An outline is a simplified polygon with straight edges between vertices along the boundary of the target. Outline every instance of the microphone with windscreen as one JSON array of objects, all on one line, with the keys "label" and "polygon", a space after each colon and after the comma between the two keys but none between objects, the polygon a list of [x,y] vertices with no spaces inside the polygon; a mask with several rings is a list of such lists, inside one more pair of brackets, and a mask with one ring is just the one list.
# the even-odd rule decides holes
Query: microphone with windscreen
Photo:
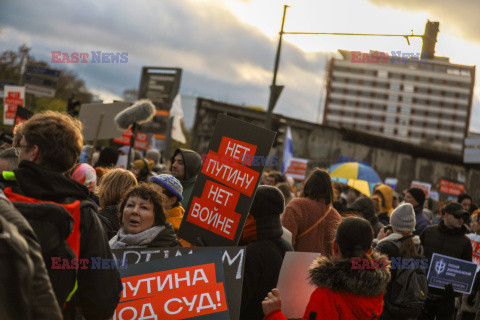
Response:
[{"label": "microphone with windscreen", "polygon": [[122,130],[127,130],[131,125],[132,135],[130,142],[130,148],[128,153],[127,162],[127,168],[130,168],[131,164],[130,163],[131,152],[136,138],[136,134],[138,130],[138,126],[143,123],[150,121],[154,117],[156,109],[152,102],[149,100],[145,99],[143,100],[139,100],[131,106],[120,112],[115,116],[114,121],[118,128]]}]

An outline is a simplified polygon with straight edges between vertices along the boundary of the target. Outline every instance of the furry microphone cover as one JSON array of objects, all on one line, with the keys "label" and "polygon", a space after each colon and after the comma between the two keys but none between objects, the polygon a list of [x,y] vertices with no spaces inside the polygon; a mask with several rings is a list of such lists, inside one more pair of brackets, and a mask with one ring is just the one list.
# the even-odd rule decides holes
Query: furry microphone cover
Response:
[{"label": "furry microphone cover", "polygon": [[123,130],[128,129],[131,125],[135,123],[139,124],[147,122],[151,120],[155,114],[156,108],[150,100],[140,100],[136,102],[131,106],[117,114],[114,120],[118,128]]}]

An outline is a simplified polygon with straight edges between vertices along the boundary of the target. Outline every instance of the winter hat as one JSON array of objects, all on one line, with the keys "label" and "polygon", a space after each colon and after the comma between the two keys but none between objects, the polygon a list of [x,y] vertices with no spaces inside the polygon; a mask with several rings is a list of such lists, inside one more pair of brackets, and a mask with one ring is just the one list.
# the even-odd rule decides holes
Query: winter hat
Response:
[{"label": "winter hat", "polygon": [[150,149],[152,150],[147,151],[146,156],[150,158],[156,164],[158,164],[160,160],[161,156],[160,152],[154,149]]},{"label": "winter hat", "polygon": [[183,189],[183,188],[179,180],[172,176],[173,175],[165,174],[159,174],[161,175],[154,176],[150,178],[151,181],[163,187],[169,191],[176,196],[179,200],[183,200],[183,195],[182,197]]},{"label": "winter hat", "polygon": [[148,166],[148,171],[150,172],[152,169],[154,165],[154,162],[151,160],[148,161],[144,160],[135,160],[133,163],[135,166],[141,170],[145,167],[145,162]]},{"label": "winter hat", "polygon": [[285,201],[284,197],[282,193],[277,187],[266,185],[262,185],[257,188],[250,210],[250,214],[256,219],[259,217],[269,215],[279,215],[283,213],[285,206]]},{"label": "winter hat", "polygon": [[84,185],[88,188],[90,192],[94,192],[96,185],[97,177],[95,169],[89,165],[85,163],[81,163],[75,167],[71,175],[71,178],[76,181]]},{"label": "winter hat", "polygon": [[423,207],[425,200],[426,196],[424,191],[422,189],[418,188],[412,188],[407,191],[409,193],[410,193],[419,205],[419,206]]},{"label": "winter hat", "polygon": [[390,219],[390,223],[393,228],[397,231],[414,232],[416,223],[415,214],[413,207],[410,203],[404,203],[396,208],[392,213]]},{"label": "winter hat", "polygon": [[361,212],[364,217],[364,218],[369,219],[375,216],[375,209],[373,201],[369,198],[367,197],[363,197],[354,201],[348,208],[350,210]]}]

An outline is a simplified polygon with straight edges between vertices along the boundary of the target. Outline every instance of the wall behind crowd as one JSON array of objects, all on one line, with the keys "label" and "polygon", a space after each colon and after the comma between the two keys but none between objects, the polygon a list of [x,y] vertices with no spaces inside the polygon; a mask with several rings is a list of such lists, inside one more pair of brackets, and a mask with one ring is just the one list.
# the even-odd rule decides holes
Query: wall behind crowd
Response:
[{"label": "wall behind crowd", "polygon": [[[335,128],[284,117],[280,115],[273,115],[273,127],[275,131],[285,132],[287,124],[291,127],[293,140],[294,156],[313,160],[311,166],[326,168],[333,164],[337,163],[342,156],[369,163],[378,173],[382,179],[389,177],[398,178],[397,191],[408,189],[412,180],[432,183],[432,190],[439,190],[438,185],[441,179],[446,179],[452,181],[458,181],[459,176],[465,177],[466,191],[472,194],[475,202],[480,202],[480,192],[474,192],[480,189],[480,165],[474,165],[464,166],[462,156],[432,149],[427,146],[418,146],[366,133],[345,129]],[[200,153],[205,153],[208,148],[208,144],[219,113],[224,113],[259,126],[264,126],[265,112],[206,99],[197,98],[196,115],[192,134],[194,138],[192,148]],[[284,134],[281,133],[278,141],[272,149],[270,156],[278,156],[280,161],[283,153],[283,144]]]}]

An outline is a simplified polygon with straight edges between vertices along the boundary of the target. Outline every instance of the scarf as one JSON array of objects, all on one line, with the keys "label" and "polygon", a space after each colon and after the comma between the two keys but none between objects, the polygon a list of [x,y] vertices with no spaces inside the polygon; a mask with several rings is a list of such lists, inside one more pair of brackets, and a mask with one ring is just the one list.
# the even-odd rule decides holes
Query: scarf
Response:
[{"label": "scarf", "polygon": [[154,226],[142,232],[135,234],[129,234],[124,227],[120,228],[119,232],[109,241],[110,249],[121,249],[135,247],[146,247],[150,243],[157,237],[159,233],[165,229],[165,226]]},{"label": "scarf", "polygon": [[283,234],[283,229],[280,220],[279,216],[273,215],[262,216],[255,219],[250,213],[248,216],[242,233],[241,240],[242,243],[248,243],[252,242],[256,240],[267,239],[280,239]]}]

